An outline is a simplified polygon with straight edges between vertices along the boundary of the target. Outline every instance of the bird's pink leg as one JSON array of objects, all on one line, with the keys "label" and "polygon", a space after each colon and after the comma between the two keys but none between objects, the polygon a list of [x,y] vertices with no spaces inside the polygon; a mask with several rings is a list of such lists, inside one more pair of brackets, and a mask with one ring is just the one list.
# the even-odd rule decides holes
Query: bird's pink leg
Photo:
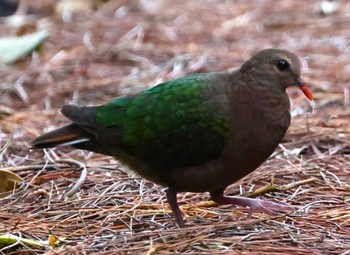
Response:
[{"label": "bird's pink leg", "polygon": [[219,190],[219,191],[210,192],[211,198],[212,200],[221,205],[225,205],[230,204],[240,206],[250,207],[251,209],[251,213],[250,211],[249,216],[251,215],[252,211],[257,210],[259,210],[266,213],[270,215],[274,215],[278,213],[279,212],[283,212],[294,209],[291,205],[277,203],[266,200],[249,198],[236,196],[227,196],[223,195],[223,190]]},{"label": "bird's pink leg", "polygon": [[169,188],[166,191],[167,201],[176,219],[177,224],[181,227],[185,226],[181,211],[180,210],[177,201],[177,192]]}]

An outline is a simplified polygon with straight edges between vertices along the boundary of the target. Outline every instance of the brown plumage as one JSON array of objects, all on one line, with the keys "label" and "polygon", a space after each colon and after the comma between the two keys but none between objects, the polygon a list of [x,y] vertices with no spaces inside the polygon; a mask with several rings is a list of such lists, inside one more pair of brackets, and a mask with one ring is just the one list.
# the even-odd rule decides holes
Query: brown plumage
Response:
[{"label": "brown plumage", "polygon": [[300,77],[300,63],[295,54],[279,49],[268,49],[260,52],[244,63],[240,69],[231,73],[212,73],[192,75],[162,84],[136,95],[114,99],[105,105],[88,107],[72,106],[64,106],[61,111],[73,123],[37,138],[30,144],[36,148],[42,148],[66,145],[114,156],[143,177],[168,188],[167,198],[179,225],[185,225],[176,200],[176,192],[210,192],[211,198],[219,204],[229,204],[246,206],[272,214],[290,209],[289,206],[266,201],[239,197],[229,197],[223,195],[225,188],[256,169],[270,156],[284,135],[290,124],[290,105],[286,88],[292,85],[299,87],[309,99],[313,99],[311,93],[306,87]]}]

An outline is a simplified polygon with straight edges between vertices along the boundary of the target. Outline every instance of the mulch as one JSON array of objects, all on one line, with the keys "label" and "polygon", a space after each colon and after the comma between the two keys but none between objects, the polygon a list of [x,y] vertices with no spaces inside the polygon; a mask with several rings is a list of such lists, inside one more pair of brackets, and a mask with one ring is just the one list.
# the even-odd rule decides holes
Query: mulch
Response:
[{"label": "mulch", "polygon": [[[335,1],[335,9],[330,13],[320,12],[323,1],[213,1],[141,1],[109,1],[95,10],[73,13],[68,19],[53,11],[54,1],[31,1],[34,19],[31,24],[36,30],[44,28],[50,34],[39,51],[0,71],[0,169],[9,169],[23,178],[25,182],[9,196],[0,198],[0,234],[11,234],[35,240],[47,241],[50,235],[59,239],[54,246],[36,247],[25,245],[0,246],[1,254],[201,254],[350,254],[350,99],[349,5],[344,1]],[[313,92],[315,100],[311,103],[295,88],[290,88],[293,122],[287,134],[270,159],[254,172],[228,188],[225,193],[232,195],[258,195],[272,201],[288,203],[295,206],[295,210],[287,214],[272,216],[256,212],[248,219],[248,208],[216,205],[207,201],[209,197],[207,193],[180,193],[178,199],[185,217],[186,228],[178,228],[167,204],[163,188],[133,175],[113,158],[84,151],[62,148],[42,151],[29,149],[28,142],[38,135],[68,122],[58,110],[65,103],[99,104],[120,95],[137,92],[161,82],[194,73],[234,69],[255,52],[267,47],[280,47],[295,52],[301,59],[303,66],[303,77]],[[69,197],[65,194],[77,183],[84,168],[87,172],[86,180],[79,184],[80,188]],[[0,36],[15,35],[18,30],[3,23],[0,27]]]}]

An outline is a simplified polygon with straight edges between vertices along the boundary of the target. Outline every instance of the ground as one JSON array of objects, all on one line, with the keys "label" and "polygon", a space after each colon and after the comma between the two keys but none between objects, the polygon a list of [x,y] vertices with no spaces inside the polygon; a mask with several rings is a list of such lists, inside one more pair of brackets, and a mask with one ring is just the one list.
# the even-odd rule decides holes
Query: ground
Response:
[{"label": "ground", "polygon": [[[350,9],[347,1],[335,1],[331,3],[335,10],[326,9],[326,1],[258,1],[219,1],[213,0],[191,1],[135,1],[113,1],[76,13],[58,12],[55,1],[30,1],[32,20],[23,28],[14,28],[4,23],[0,24],[0,36],[7,36],[28,30],[46,29],[50,35],[38,51],[11,65],[0,69],[0,161],[0,167],[14,172],[24,179],[24,184],[7,197],[0,198],[0,235],[9,233],[31,239],[46,241],[50,235],[61,239],[57,246],[40,248],[20,245],[10,248],[0,244],[0,253],[7,254],[172,254],[176,253],[211,254],[348,254],[350,250],[350,189],[349,182],[350,160],[350,103],[349,99],[350,57]],[[254,53],[268,47],[284,48],[296,53],[300,58],[303,66],[302,76],[314,94],[314,102],[310,102],[295,88],[290,89],[293,121],[287,134],[274,154],[255,172],[229,187],[225,193],[232,195],[244,194],[273,182],[278,188],[263,195],[267,199],[294,205],[296,209],[288,214],[272,216],[255,212],[251,218],[247,218],[248,209],[206,204],[209,194],[181,193],[178,197],[186,222],[186,228],[178,228],[166,203],[164,189],[140,178],[126,174],[116,159],[83,151],[69,149],[29,150],[28,142],[38,135],[68,122],[58,111],[66,103],[99,104],[120,95],[136,92],[161,82],[193,73],[235,69]],[[68,199],[64,194],[78,181],[83,166],[87,168],[88,175],[81,188]]]}]

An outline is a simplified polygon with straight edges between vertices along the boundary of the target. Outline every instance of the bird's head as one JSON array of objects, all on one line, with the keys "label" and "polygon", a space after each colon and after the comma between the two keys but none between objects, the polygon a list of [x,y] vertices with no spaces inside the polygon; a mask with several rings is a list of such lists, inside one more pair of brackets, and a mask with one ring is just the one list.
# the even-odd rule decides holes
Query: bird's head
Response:
[{"label": "bird's head", "polygon": [[252,75],[264,83],[270,86],[278,86],[284,90],[288,87],[294,85],[298,87],[305,95],[308,99],[312,100],[313,98],[311,91],[307,88],[300,76],[301,71],[299,59],[295,54],[282,49],[266,49],[259,52],[246,62],[245,62],[239,70],[245,75],[251,76]]}]

